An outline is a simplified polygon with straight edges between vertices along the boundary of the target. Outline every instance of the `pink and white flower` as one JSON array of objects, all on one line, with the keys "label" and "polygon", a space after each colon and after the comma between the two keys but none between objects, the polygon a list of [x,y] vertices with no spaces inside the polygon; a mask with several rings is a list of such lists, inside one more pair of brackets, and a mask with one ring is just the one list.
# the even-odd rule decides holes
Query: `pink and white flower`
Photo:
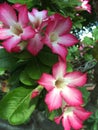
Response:
[{"label": "pink and white flower", "polygon": [[76,6],[75,9],[79,11],[80,10],[85,10],[89,12],[90,14],[91,12],[91,5],[87,3],[89,3],[89,0],[80,0],[81,4],[80,6]]},{"label": "pink and white flower", "polygon": [[47,18],[48,11],[46,10],[39,11],[35,8],[33,8],[31,12],[28,12],[28,14],[29,20],[31,24],[36,31],[37,33],[41,28],[41,26],[44,21],[46,21],[48,17]]},{"label": "pink and white flower", "polygon": [[71,130],[72,127],[74,130],[78,130],[82,128],[83,126],[83,121],[84,121],[89,118],[89,117],[92,113],[87,111],[83,108],[79,106],[74,106],[76,107],[70,106],[66,106],[64,109],[63,114],[61,116],[57,117],[54,118],[56,119],[54,119],[57,124],[59,124],[62,119],[62,124],[64,128],[64,130]]},{"label": "pink and white flower", "polygon": [[2,42],[2,44],[7,51],[10,52],[16,51],[16,52],[21,50],[19,44],[20,42],[24,40],[24,41],[29,39],[30,38],[34,37],[35,32],[33,28],[29,25],[28,26],[29,21],[28,16],[28,12],[26,6],[24,5],[20,7],[18,13],[18,17],[17,15],[13,7],[12,8],[9,4],[5,3],[2,3],[4,4],[0,4],[0,20],[3,24],[3,26],[4,27],[0,28],[0,40],[4,40],[4,42]]},{"label": "pink and white flower", "polygon": [[62,16],[59,14],[55,14],[51,16],[50,15],[50,19],[46,29],[45,36],[42,41],[50,48],[51,48],[52,52],[59,55],[60,56],[65,60],[65,56],[67,55],[67,50],[66,48],[75,44],[78,42],[77,38],[70,33],[71,28],[72,26],[72,22],[70,18],[68,17],[66,18]]},{"label": "pink and white flower", "polygon": [[42,49],[44,44],[43,43],[41,40],[42,40],[42,36],[41,32],[42,34],[42,30],[45,24],[45,27],[48,19],[47,12],[48,14],[47,10],[38,11],[38,10],[34,8],[33,7],[32,12],[28,12],[28,14],[29,20],[32,26],[35,30],[36,34],[35,34],[34,38],[31,39],[27,42],[29,43],[27,47],[28,50],[31,54],[36,55],[38,54],[41,49]]},{"label": "pink and white flower", "polygon": [[87,77],[87,75],[80,72],[74,71],[76,72],[71,72],[67,73],[66,70],[66,66],[65,62],[64,62],[60,60],[60,61],[53,66],[52,71],[52,75],[45,73],[44,72],[38,81],[38,83],[44,87],[45,87],[45,88],[48,92],[48,94],[46,94],[45,101],[50,111],[52,111],[52,110],[60,108],[62,105],[62,101],[64,100],[67,104],[75,106],[83,104],[82,93],[77,89],[75,88],[78,87],[82,86],[86,83]]}]

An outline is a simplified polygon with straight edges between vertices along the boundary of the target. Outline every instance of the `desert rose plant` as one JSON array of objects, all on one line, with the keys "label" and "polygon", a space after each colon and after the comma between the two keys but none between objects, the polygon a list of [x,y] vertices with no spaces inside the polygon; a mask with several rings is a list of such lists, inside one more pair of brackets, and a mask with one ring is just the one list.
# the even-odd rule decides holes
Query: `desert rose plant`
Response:
[{"label": "desert rose plant", "polygon": [[[44,100],[45,102],[44,106],[45,106],[44,110],[49,109],[49,113],[60,110],[60,114],[54,115],[53,119],[58,125],[61,121],[65,130],[71,130],[72,127],[75,130],[83,128],[83,122],[90,117],[91,113],[84,108],[85,103],[83,98],[83,94],[80,89],[86,84],[87,80],[87,74],[79,71],[68,71],[68,65],[67,56],[69,52],[68,48],[77,45],[79,42],[78,38],[71,32],[72,26],[72,21],[70,17],[66,17],[58,13],[54,13],[50,15],[48,14],[48,10],[42,10],[40,11],[36,8],[32,8],[32,11],[28,10],[26,5],[22,4],[15,4],[11,5],[7,3],[2,3],[4,4],[0,4],[0,24],[1,56],[5,57],[4,64],[6,59],[6,64],[2,67],[4,72],[8,72],[8,79],[7,81],[9,86],[7,93],[0,102],[0,118],[8,120],[10,124],[14,125],[18,125],[23,123],[27,121],[34,110],[38,107],[38,103]],[[82,10],[86,10],[91,14],[91,8],[89,4],[88,5],[88,0],[80,1],[78,2],[83,4],[74,8],[79,11]]]}]

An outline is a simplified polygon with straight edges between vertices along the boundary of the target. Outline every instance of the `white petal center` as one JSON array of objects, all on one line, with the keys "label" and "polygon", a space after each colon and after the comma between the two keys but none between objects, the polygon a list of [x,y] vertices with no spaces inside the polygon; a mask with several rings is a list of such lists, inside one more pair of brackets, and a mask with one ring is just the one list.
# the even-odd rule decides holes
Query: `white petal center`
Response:
[{"label": "white petal center", "polygon": [[60,89],[61,88],[65,87],[66,84],[64,79],[57,79],[55,82],[55,86]]},{"label": "white petal center", "polygon": [[23,33],[22,27],[17,23],[12,26],[10,28],[13,33],[18,36],[22,33]]},{"label": "white petal center", "polygon": [[53,31],[50,35],[50,41],[53,42],[57,41],[58,39],[58,34],[54,32]]},{"label": "white petal center", "polygon": [[69,116],[67,115],[72,116],[73,114],[73,107],[68,107],[66,108],[65,108],[64,112],[64,116]]}]

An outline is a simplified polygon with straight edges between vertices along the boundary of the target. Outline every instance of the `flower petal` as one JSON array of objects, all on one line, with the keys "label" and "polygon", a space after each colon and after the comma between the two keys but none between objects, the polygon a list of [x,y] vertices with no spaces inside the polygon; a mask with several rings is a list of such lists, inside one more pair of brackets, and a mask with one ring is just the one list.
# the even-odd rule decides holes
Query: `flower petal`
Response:
[{"label": "flower petal", "polygon": [[67,47],[71,46],[79,42],[79,41],[74,35],[70,34],[65,34],[67,35],[60,36],[58,42],[59,43]]},{"label": "flower petal", "polygon": [[45,35],[45,37],[43,37],[41,41],[46,45],[51,48],[52,48],[52,45],[50,40],[49,35]]},{"label": "flower petal", "polygon": [[72,26],[72,22],[70,18],[69,17],[65,18],[64,17],[60,16],[58,17],[62,17],[60,20],[57,18],[57,22],[58,20],[57,25],[55,28],[55,32],[58,32],[59,35],[62,35],[69,32],[70,31]]},{"label": "flower petal", "polygon": [[37,55],[39,51],[43,48],[43,43],[41,42],[41,38],[40,34],[35,34],[34,38],[33,38],[29,40],[29,44],[28,44],[27,48],[30,53],[34,55]]},{"label": "flower petal", "polygon": [[17,3],[13,4],[12,7],[18,11],[19,11],[19,9],[22,5],[23,7],[23,4]]},{"label": "flower petal", "polygon": [[78,90],[74,88],[72,88],[65,86],[65,88],[61,91],[61,95],[65,101],[66,102],[70,105],[75,106],[77,106],[83,104],[82,93]]},{"label": "flower petal", "polygon": [[69,121],[72,127],[73,128],[77,130],[82,128],[82,122],[74,113],[72,116],[68,116]]},{"label": "flower petal", "polygon": [[17,45],[20,41],[22,39],[20,37],[14,36],[16,37],[12,37],[3,42],[2,44],[4,47],[8,52],[12,52],[13,50]]},{"label": "flower petal", "polygon": [[60,93],[61,92],[57,89],[56,88],[52,89],[47,95],[46,94],[45,101],[48,107],[49,111],[50,111],[60,108],[62,105],[62,99]]},{"label": "flower petal", "polygon": [[67,47],[66,49],[63,45],[59,44],[59,39],[58,37],[58,40],[57,40],[53,42],[49,41],[51,40],[49,36],[47,34],[42,40],[42,42],[50,48],[51,48],[52,52],[59,55],[60,57],[61,55],[61,58],[65,61],[66,56],[68,52],[67,51]]},{"label": "flower petal", "polygon": [[28,11],[26,5],[23,5],[18,7],[19,15],[19,22],[22,26],[23,27],[27,26],[28,22],[29,22],[28,15]]},{"label": "flower petal", "polygon": [[52,31],[53,33],[56,25],[56,24],[53,20],[52,22],[49,18],[48,23],[48,25],[46,29],[46,34],[49,38],[49,35]]},{"label": "flower petal", "polygon": [[77,115],[76,116],[80,119],[84,121],[85,120],[89,118],[89,117],[92,113],[85,110],[84,108],[80,107],[76,107],[76,109],[72,112],[75,112],[73,113]]},{"label": "flower petal", "polygon": [[69,121],[68,117],[63,117],[62,122],[62,124],[64,128],[64,130],[70,130],[71,129],[71,125]]},{"label": "flower petal", "polygon": [[68,53],[66,48],[61,45],[57,44],[53,44],[51,48],[53,53],[58,54],[65,62],[65,60],[67,53]]},{"label": "flower petal", "polygon": [[2,3],[4,4],[0,4],[0,22],[1,20],[4,24],[10,26],[8,25],[13,25],[16,21],[17,23],[17,19],[16,14],[14,10],[11,6],[6,3]]},{"label": "flower petal", "polygon": [[62,117],[62,114],[61,116],[55,117],[54,120],[57,124],[60,124],[60,121]]},{"label": "flower petal", "polygon": [[51,75],[44,73],[43,73],[41,77],[38,81],[39,84],[45,87],[46,90],[49,91],[54,88],[55,80]]},{"label": "flower petal", "polygon": [[36,17],[40,19],[45,19],[47,16],[48,11],[46,10],[39,11],[35,8],[32,9],[32,14]]},{"label": "flower petal", "polygon": [[53,66],[52,71],[53,75],[56,79],[61,78],[65,75],[66,71],[66,63],[60,60],[61,61],[57,63]]},{"label": "flower petal", "polygon": [[77,72],[73,72],[66,74],[65,78],[65,82],[67,82],[69,86],[73,87],[78,86],[82,86],[86,83],[87,79],[87,75],[83,73],[79,72],[75,71]]},{"label": "flower petal", "polygon": [[34,37],[35,33],[34,29],[30,26],[25,27],[27,28],[23,28],[23,34],[22,32],[21,36],[23,40],[27,40]]},{"label": "flower petal", "polygon": [[48,14],[47,10],[38,11],[35,7],[34,9],[33,7],[32,12],[28,12],[28,16],[31,23],[33,24],[34,28],[39,29],[41,24],[42,24],[42,23],[47,17],[47,12]]},{"label": "flower petal", "polygon": [[12,36],[12,31],[11,33],[10,29],[8,29],[0,28],[0,40],[4,40]]}]

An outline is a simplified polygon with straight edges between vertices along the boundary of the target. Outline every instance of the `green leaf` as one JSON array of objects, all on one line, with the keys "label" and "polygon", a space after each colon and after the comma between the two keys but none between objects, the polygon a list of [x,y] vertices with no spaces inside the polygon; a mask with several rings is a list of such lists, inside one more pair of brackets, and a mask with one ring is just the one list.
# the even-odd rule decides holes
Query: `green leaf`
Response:
[{"label": "green leaf", "polygon": [[98,110],[96,110],[95,115],[95,117],[98,124]]},{"label": "green leaf", "polygon": [[39,68],[41,68],[40,64],[37,60],[35,56],[34,58],[33,56],[32,61],[29,62],[25,69],[25,70],[28,74],[30,78],[35,80],[39,79],[39,78],[41,75],[41,69]]},{"label": "green leaf", "polygon": [[98,61],[98,43],[97,41],[93,49],[93,54],[94,58]]},{"label": "green leaf", "polygon": [[56,63],[58,58],[57,59],[57,55],[53,54],[52,52],[48,52],[47,50],[47,52],[43,51],[39,53],[41,54],[38,55],[38,58],[44,65],[51,66],[55,63]]},{"label": "green leaf", "polygon": [[48,118],[49,119],[53,121],[54,119],[54,117],[56,117],[62,114],[62,112],[61,107],[60,109],[50,112],[49,112],[47,108],[46,110]]},{"label": "green leaf", "polygon": [[58,114],[57,111],[52,111],[49,116],[48,118],[53,121],[55,116]]},{"label": "green leaf", "polygon": [[28,74],[24,69],[21,73],[19,78],[22,83],[26,85],[29,85],[30,86],[34,84],[34,83],[33,79],[30,78]]},{"label": "green leaf", "polygon": [[92,35],[95,39],[96,40],[98,40],[98,27],[97,27],[93,30]]},{"label": "green leaf", "polygon": [[73,67],[71,63],[67,63],[67,72],[72,72],[73,71]]},{"label": "green leaf", "polygon": [[40,67],[41,74],[44,73],[49,73],[51,71],[51,67],[44,65],[40,63],[41,69]]},{"label": "green leaf", "polygon": [[98,124],[97,120],[94,124],[93,129],[94,130],[98,130]]},{"label": "green leaf", "polygon": [[7,94],[0,102],[0,118],[2,118],[8,120],[10,124],[14,125],[18,125],[23,123],[27,121],[29,118],[31,114],[34,110],[36,106],[37,100],[37,98],[35,98],[32,100],[32,104],[30,105],[31,100],[30,96],[31,98],[32,89],[27,89],[23,87],[18,87],[20,88],[17,88]]},{"label": "green leaf", "polygon": [[17,57],[16,59],[12,53],[9,53],[4,50],[4,49],[0,49],[0,68],[4,68],[9,69],[13,68],[13,65],[14,67],[17,61]]},{"label": "green leaf", "polygon": [[3,75],[5,72],[5,68],[0,68],[0,75]]},{"label": "green leaf", "polygon": [[25,4],[29,7],[28,8],[32,7],[33,1],[31,0],[7,0],[8,2],[15,3]]},{"label": "green leaf", "polygon": [[31,58],[32,58],[32,54],[31,54],[25,50],[21,52],[16,54],[15,57],[19,59],[21,60],[19,61],[25,61]]},{"label": "green leaf", "polygon": [[86,87],[82,87],[80,88],[79,88],[83,94],[84,104],[85,106],[88,102],[88,99],[90,95],[90,92],[87,91]]},{"label": "green leaf", "polygon": [[51,69],[52,68],[43,64],[39,61],[38,60],[35,56],[34,60],[33,58],[32,61],[29,62],[25,69],[25,70],[30,78],[34,80],[38,80],[42,74],[42,73],[46,73],[44,72],[49,73]]},{"label": "green leaf", "polygon": [[83,43],[87,44],[88,45],[92,45],[93,43],[93,39],[89,37],[85,36],[87,37],[84,37]]}]

